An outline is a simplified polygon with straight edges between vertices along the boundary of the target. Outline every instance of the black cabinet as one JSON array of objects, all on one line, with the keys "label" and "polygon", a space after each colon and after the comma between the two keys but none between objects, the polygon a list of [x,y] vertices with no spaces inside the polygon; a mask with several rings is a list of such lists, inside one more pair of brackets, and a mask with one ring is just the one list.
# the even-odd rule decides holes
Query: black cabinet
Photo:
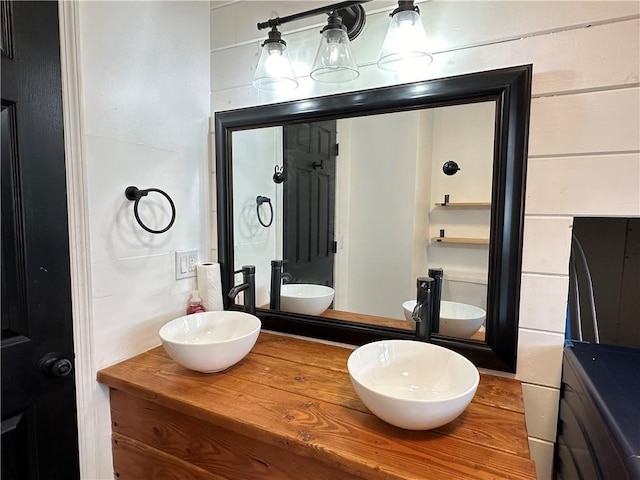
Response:
[{"label": "black cabinet", "polygon": [[557,438],[555,457],[555,467],[557,478],[566,480],[575,479],[640,479],[640,349],[580,343],[565,348],[564,354]]}]

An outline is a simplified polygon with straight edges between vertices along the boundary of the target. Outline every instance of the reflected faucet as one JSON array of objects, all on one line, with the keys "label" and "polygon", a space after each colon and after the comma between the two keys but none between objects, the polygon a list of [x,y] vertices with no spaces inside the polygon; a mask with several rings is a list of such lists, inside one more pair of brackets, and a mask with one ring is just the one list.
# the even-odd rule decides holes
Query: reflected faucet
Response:
[{"label": "reflected faucet", "polygon": [[439,326],[443,279],[443,268],[432,268],[428,270],[428,277],[434,278],[434,283],[432,295],[431,324],[431,333],[439,333]]},{"label": "reflected faucet", "polygon": [[244,291],[244,312],[252,314],[255,314],[256,310],[255,303],[255,266],[251,265],[244,265],[242,269],[234,272],[233,274],[242,273],[244,282],[231,288],[228,295],[233,301],[240,292]]},{"label": "reflected faucet", "polygon": [[270,300],[270,309],[275,310],[280,310],[281,286],[282,281],[285,280],[289,282],[292,280],[292,276],[288,273],[283,273],[282,269],[285,262],[282,260],[271,260],[271,277]]},{"label": "reflected faucet", "polygon": [[412,313],[412,317],[416,324],[416,339],[425,342],[429,342],[431,337],[432,298],[434,285],[434,279],[430,277],[417,277],[417,300],[416,305]]}]

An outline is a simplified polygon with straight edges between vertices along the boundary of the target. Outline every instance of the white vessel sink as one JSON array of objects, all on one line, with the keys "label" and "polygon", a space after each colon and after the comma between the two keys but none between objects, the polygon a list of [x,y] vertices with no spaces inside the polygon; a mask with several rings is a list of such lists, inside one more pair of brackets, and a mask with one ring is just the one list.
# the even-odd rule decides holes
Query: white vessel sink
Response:
[{"label": "white vessel sink", "polygon": [[261,328],[261,321],[255,316],[247,313],[232,311],[214,311],[187,315],[173,320],[164,325],[159,332],[163,346],[172,359],[185,368],[206,373],[218,372],[226,369],[237,363],[248,354],[255,344]]},{"label": "white vessel sink", "polygon": [[[440,310],[439,333],[443,335],[456,337],[469,338],[473,336],[480,328],[483,324],[486,318],[486,312],[482,309],[475,306],[457,302],[445,301],[441,301]],[[415,329],[415,322],[411,316],[416,304],[416,300],[410,300],[403,303],[403,310],[406,321]]]},{"label": "white vessel sink", "polygon": [[311,284],[284,284],[281,288],[280,310],[290,312],[311,315],[319,315],[327,309],[333,300],[334,296],[334,289],[327,286]]},{"label": "white vessel sink", "polygon": [[409,340],[385,340],[371,343],[358,348],[350,355],[347,365],[352,384],[357,394],[370,411],[384,421],[401,428],[413,430],[424,430],[436,428],[452,421],[466,409],[475,394],[479,381],[478,369],[468,360],[457,353],[442,347],[427,343]]}]

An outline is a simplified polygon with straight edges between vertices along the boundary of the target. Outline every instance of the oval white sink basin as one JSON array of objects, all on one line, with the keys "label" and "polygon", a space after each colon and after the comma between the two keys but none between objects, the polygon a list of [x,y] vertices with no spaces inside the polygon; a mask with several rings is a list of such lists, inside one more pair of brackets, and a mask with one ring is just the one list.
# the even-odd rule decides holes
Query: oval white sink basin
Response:
[{"label": "oval white sink basin", "polygon": [[479,381],[478,369],[468,360],[457,353],[442,347],[427,343],[409,340],[385,340],[363,345],[351,353],[347,365],[352,384],[357,394],[371,412],[386,422],[404,429],[423,430],[436,428],[452,421],[464,411],[475,394]]},{"label": "oval white sink basin", "polygon": [[[486,318],[486,312],[482,309],[475,306],[457,302],[445,301],[441,301],[440,312],[439,333],[443,335],[456,337],[469,338],[473,336],[480,328],[483,324]],[[416,300],[410,300],[403,303],[403,310],[406,321],[415,329],[415,322],[412,318],[412,313],[416,304]]]},{"label": "oval white sink basin", "polygon": [[327,309],[333,300],[334,296],[334,289],[328,286],[309,284],[284,284],[281,288],[280,310],[289,312],[313,315],[319,315]]},{"label": "oval white sink basin", "polygon": [[253,315],[244,312],[226,311],[213,311],[187,315],[173,320],[164,325],[159,332],[163,346],[167,352],[177,363],[186,368],[205,373],[210,373],[222,371],[237,363],[248,354],[255,344],[261,328],[261,321]]}]

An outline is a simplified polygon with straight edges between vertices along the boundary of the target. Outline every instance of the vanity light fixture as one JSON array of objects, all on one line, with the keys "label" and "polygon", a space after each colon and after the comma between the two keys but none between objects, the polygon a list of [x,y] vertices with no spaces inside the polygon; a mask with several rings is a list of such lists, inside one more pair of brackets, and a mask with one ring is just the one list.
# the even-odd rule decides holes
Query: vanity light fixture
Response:
[{"label": "vanity light fixture", "polygon": [[428,48],[428,39],[421,20],[419,7],[415,6],[413,0],[398,0],[398,6],[391,14],[391,20],[377,64],[382,70],[397,71],[424,70],[432,62],[433,58]]},{"label": "vanity light fixture", "polygon": [[286,43],[281,37],[281,33],[277,29],[274,24],[268,34],[268,37],[261,46],[263,47],[253,79],[253,85],[258,89],[267,91],[271,91],[295,89],[298,85],[288,53]]},{"label": "vanity light fixture", "polygon": [[358,67],[351,51],[349,39],[346,26],[343,25],[342,19],[335,9],[329,15],[327,24],[321,31],[322,37],[310,75],[312,79],[320,82],[335,83],[347,82],[356,79],[359,75]]},{"label": "vanity light fixture", "polygon": [[[364,27],[366,16],[364,9],[361,4],[370,0],[358,0],[354,1],[345,1],[287,16],[274,18],[257,24],[257,29],[271,28],[268,39],[262,44],[263,48],[253,82],[254,87],[263,90],[278,90],[282,88],[294,88],[298,86],[286,49],[286,45],[276,27],[285,23],[321,14],[328,14],[327,24],[321,31],[321,40],[310,75],[315,81],[339,83],[353,80],[359,76],[357,65],[350,48],[350,41],[357,37]],[[281,66],[275,70],[266,67],[274,59],[278,60],[272,64]]]},{"label": "vanity light fixture", "polygon": [[[366,15],[362,4],[370,0],[342,1],[341,2],[284,17],[278,17],[256,24],[259,30],[270,28],[269,37],[262,45],[263,48],[253,81],[255,87],[262,90],[279,90],[285,88],[292,89],[298,86],[288,54],[285,43],[276,27],[285,23],[321,14],[328,14],[327,24],[320,32],[322,36],[310,74],[312,79],[319,82],[340,83],[355,80],[359,75],[358,67],[350,47],[350,41],[356,38],[364,27]],[[391,14],[391,20],[377,64],[382,70],[401,71],[423,70],[431,63],[433,58],[428,47],[428,39],[421,20],[419,7],[415,6],[413,0],[398,0],[398,6]]]}]

